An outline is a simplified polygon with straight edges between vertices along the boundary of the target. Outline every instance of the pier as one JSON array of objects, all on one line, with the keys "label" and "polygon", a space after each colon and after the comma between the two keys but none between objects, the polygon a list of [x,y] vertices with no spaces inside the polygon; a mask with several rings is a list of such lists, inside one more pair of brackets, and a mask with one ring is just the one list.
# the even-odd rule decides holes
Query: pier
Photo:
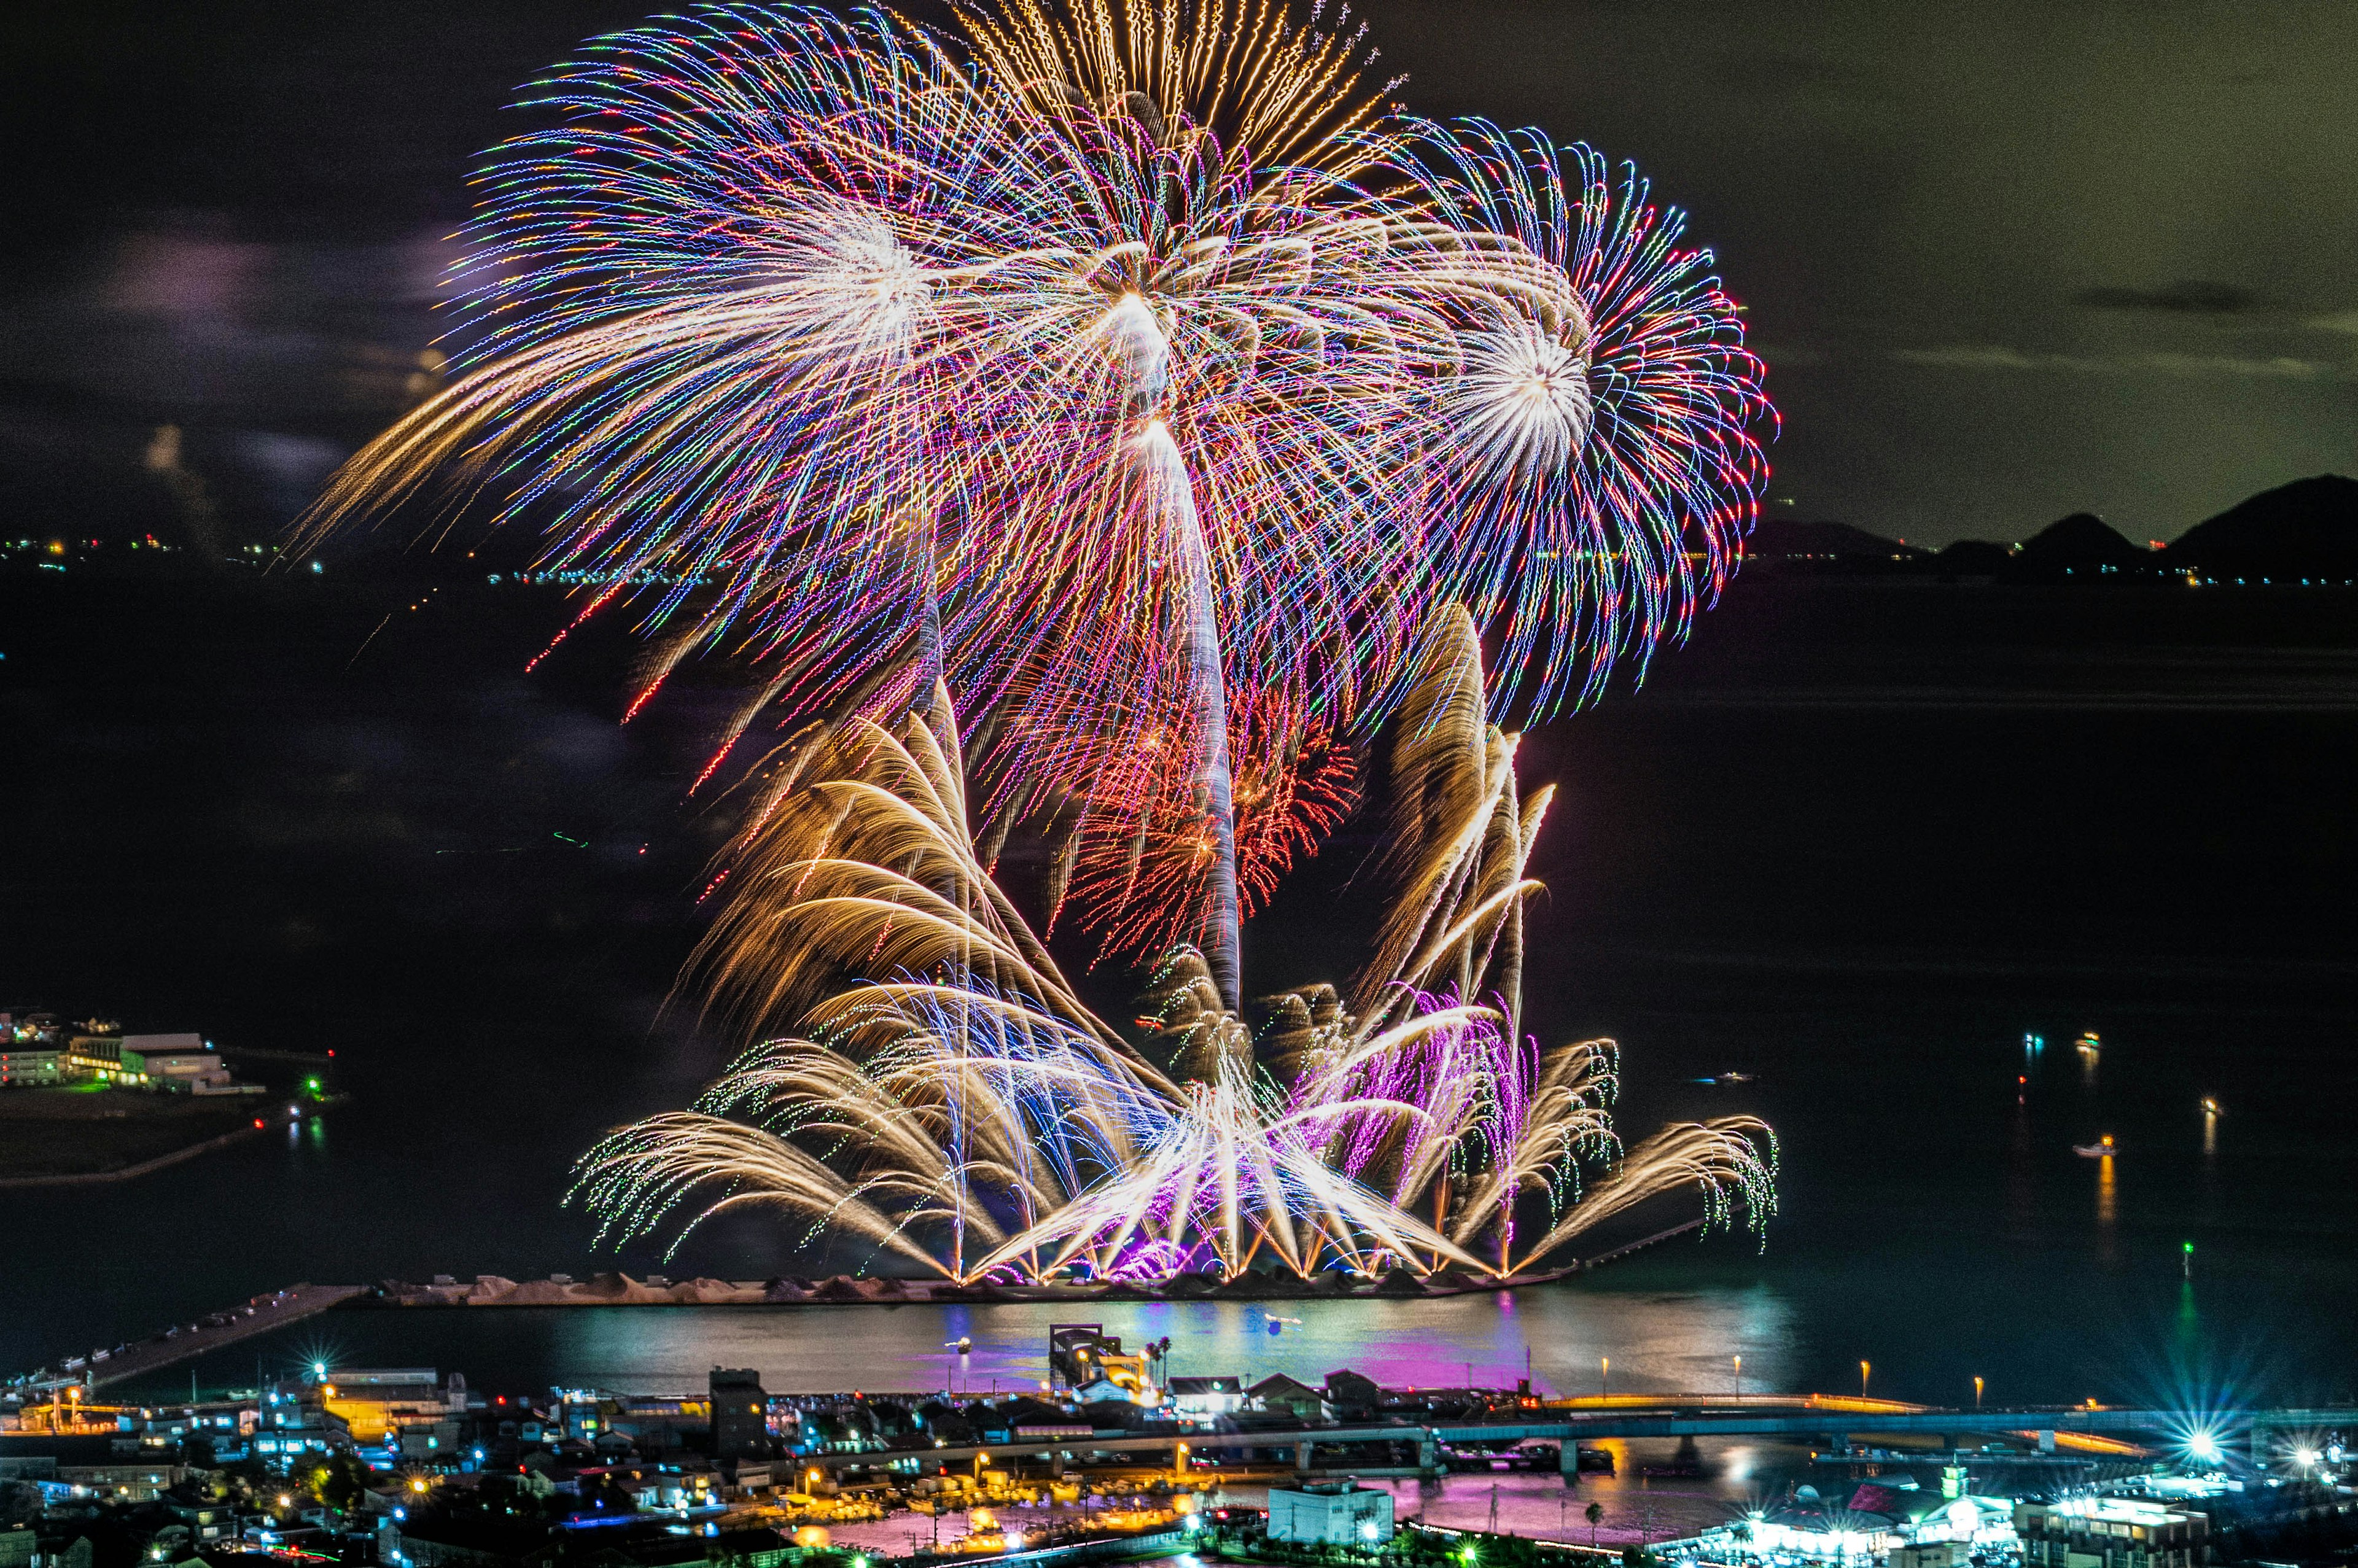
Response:
[{"label": "pier", "polygon": [[77,1385],[94,1390],[139,1377],[308,1318],[362,1294],[365,1287],[354,1285],[316,1285],[306,1282],[267,1294],[111,1352],[89,1353],[67,1358],[62,1377],[38,1377],[26,1386],[45,1390]]}]

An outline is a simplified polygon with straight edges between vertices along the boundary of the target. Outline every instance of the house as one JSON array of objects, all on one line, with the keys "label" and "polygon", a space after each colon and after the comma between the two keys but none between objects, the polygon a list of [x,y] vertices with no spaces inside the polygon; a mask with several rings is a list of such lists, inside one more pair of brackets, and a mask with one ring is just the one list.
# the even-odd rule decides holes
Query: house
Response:
[{"label": "house", "polygon": [[1240,1377],[1232,1376],[1175,1377],[1169,1380],[1168,1390],[1174,1409],[1184,1418],[1204,1418],[1232,1413],[1242,1407],[1244,1396]]},{"label": "house", "polygon": [[1325,1381],[1325,1402],[1339,1415],[1348,1416],[1372,1413],[1382,1405],[1383,1390],[1371,1379],[1347,1368],[1328,1373]]},{"label": "house", "polygon": [[1332,1415],[1322,1390],[1282,1374],[1274,1374],[1244,1390],[1248,1408],[1272,1413],[1287,1414],[1304,1422],[1327,1419]]}]

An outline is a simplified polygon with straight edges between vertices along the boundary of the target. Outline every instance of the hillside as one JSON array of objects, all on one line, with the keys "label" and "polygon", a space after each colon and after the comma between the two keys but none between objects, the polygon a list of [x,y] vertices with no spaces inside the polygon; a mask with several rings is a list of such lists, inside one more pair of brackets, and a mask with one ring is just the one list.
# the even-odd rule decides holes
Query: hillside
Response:
[{"label": "hillside", "polygon": [[1929,552],[1844,523],[1763,517],[1744,544],[1747,558],[1804,560],[1868,559],[1890,562],[1910,561],[1929,556]]},{"label": "hillside", "polygon": [[2161,552],[2161,564],[2172,570],[2193,569],[2213,579],[2284,579],[2323,578],[2338,581],[2358,579],[2358,480],[2325,474],[2299,481],[2259,493],[2190,529]]},{"label": "hillside", "polygon": [[2133,574],[2152,569],[2154,553],[2136,546],[2093,514],[2076,513],[2056,522],[2024,542],[2008,565],[2007,575],[2021,579],[2047,579]]}]

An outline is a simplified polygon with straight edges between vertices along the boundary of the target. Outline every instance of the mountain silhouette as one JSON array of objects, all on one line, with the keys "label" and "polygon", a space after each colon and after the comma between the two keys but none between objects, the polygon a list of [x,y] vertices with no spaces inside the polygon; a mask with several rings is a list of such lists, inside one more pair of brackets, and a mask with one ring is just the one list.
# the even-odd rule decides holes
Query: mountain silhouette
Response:
[{"label": "mountain silhouette", "polygon": [[2151,568],[2153,553],[2135,545],[2092,513],[2075,513],[2058,521],[2024,542],[2010,562],[2008,575],[2019,579],[2087,579],[2116,575],[2128,576]]},{"label": "mountain silhouette", "polygon": [[2338,582],[2358,579],[2358,481],[2335,474],[2299,480],[2255,495],[2188,530],[2158,555],[2160,564],[2171,570],[2192,569],[2214,579],[2283,580],[2320,578]]},{"label": "mountain silhouette", "polygon": [[1834,559],[1850,558],[1890,562],[1928,557],[1929,552],[1844,523],[1763,517],[1746,541],[1745,553],[1748,558]]}]

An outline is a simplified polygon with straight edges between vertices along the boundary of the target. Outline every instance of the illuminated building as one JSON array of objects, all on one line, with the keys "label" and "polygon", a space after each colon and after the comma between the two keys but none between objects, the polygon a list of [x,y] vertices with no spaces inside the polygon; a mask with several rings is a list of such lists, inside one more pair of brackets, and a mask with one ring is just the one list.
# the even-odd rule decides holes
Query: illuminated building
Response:
[{"label": "illuminated building", "polygon": [[1388,1541],[1394,1534],[1393,1498],[1390,1491],[1362,1487],[1353,1481],[1342,1481],[1270,1490],[1267,1534],[1273,1541],[1362,1548]]},{"label": "illuminated building", "polygon": [[[463,1413],[468,1404],[465,1378],[454,1373],[446,1390],[432,1368],[342,1368],[330,1370],[317,1384],[323,1409],[346,1422],[354,1439],[373,1444],[412,1427],[418,1428],[436,1454],[447,1446],[435,1428],[449,1416]],[[453,1426],[449,1441],[455,1444],[456,1431]]]},{"label": "illuminated building", "polygon": [[2013,1525],[2021,1541],[2026,1568],[2198,1568],[2210,1561],[2209,1521],[2203,1514],[2180,1511],[2143,1499],[2104,1497],[2072,1498],[2050,1504],[2023,1503],[2014,1509]]},{"label": "illuminated building", "polygon": [[1232,1413],[1243,1406],[1244,1397],[1240,1378],[1233,1376],[1176,1377],[1170,1379],[1170,1398],[1174,1410],[1184,1418],[1206,1418]]},{"label": "illuminated building", "polygon": [[29,1048],[0,1048],[0,1087],[49,1087],[63,1083],[66,1077],[65,1053],[53,1046],[37,1044]]}]

